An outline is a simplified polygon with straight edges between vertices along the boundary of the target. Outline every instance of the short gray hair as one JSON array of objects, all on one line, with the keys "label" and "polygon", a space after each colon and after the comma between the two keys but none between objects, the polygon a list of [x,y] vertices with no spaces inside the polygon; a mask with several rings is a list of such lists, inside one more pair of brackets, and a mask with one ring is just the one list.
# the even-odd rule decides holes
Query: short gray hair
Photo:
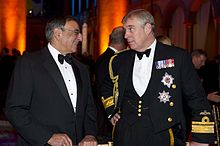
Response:
[{"label": "short gray hair", "polygon": [[151,24],[152,28],[154,28],[155,22],[154,23],[154,18],[151,14],[151,13],[144,9],[135,9],[137,10],[133,10],[129,12],[123,17],[122,21],[123,25],[127,20],[129,18],[134,17],[138,19],[140,24],[141,24],[142,28],[143,27],[148,23]]},{"label": "short gray hair", "polygon": [[50,42],[53,35],[53,30],[56,28],[60,28],[62,29],[66,23],[66,22],[70,21],[74,21],[79,25],[78,21],[72,16],[69,15],[65,17],[57,17],[53,18],[47,22],[47,24],[45,30],[45,35],[48,42]]},{"label": "short gray hair", "polygon": [[125,31],[125,30],[123,26],[117,26],[119,27],[115,27],[112,31],[109,37],[109,43],[112,44],[110,43],[115,44],[125,43],[126,41],[125,37],[124,39]]}]

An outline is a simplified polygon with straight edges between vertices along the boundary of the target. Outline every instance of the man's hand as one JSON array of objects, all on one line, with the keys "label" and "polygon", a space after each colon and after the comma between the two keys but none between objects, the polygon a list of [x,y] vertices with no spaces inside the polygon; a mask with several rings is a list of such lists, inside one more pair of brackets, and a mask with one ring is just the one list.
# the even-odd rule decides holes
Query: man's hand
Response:
[{"label": "man's hand", "polygon": [[189,146],[209,146],[209,144],[200,143],[192,141],[192,142],[189,143]]},{"label": "man's hand", "polygon": [[72,146],[72,141],[68,136],[67,134],[53,134],[51,138],[49,139],[48,144],[52,145],[53,146]]},{"label": "man's hand", "polygon": [[84,137],[78,145],[79,146],[97,146],[97,142],[95,137],[91,135],[88,135]]},{"label": "man's hand", "polygon": [[209,93],[207,99],[208,97],[208,100],[215,102],[220,102],[220,96],[216,94],[218,94],[217,90],[216,92]]},{"label": "man's hand", "polygon": [[110,121],[112,124],[113,125],[114,125],[119,121],[120,117],[119,113],[116,113],[110,120]]}]

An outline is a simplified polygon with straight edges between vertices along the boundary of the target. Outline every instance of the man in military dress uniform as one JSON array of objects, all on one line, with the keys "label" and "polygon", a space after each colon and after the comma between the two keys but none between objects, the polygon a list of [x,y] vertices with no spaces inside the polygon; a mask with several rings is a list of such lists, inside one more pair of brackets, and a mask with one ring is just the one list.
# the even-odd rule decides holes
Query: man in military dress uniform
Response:
[{"label": "man in military dress uniform", "polygon": [[114,134],[114,146],[184,146],[186,138],[185,133],[186,129],[185,120],[183,109],[184,99],[192,111],[192,139],[191,146],[206,146],[213,141],[214,135],[214,125],[212,113],[203,88],[192,63],[190,54],[184,50],[173,46],[164,45],[156,40],[153,32],[154,26],[154,18],[150,13],[142,9],[130,11],[122,20],[123,25],[126,30],[125,36],[131,49],[114,55],[109,62],[109,70],[110,78],[106,78],[101,89],[103,103],[109,119],[115,127]]}]

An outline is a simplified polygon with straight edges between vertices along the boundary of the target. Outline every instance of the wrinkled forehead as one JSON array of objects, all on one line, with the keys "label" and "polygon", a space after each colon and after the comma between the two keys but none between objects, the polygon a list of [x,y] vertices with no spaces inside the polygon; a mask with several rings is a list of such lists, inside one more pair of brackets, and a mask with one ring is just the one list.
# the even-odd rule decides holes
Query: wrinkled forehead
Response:
[{"label": "wrinkled forehead", "polygon": [[77,29],[79,30],[80,29],[78,23],[76,21],[70,20],[69,22],[68,20],[64,26],[68,28]]},{"label": "wrinkled forehead", "polygon": [[132,15],[128,16],[124,18],[123,17],[122,23],[125,24],[130,21],[133,21],[139,19],[135,16]]}]

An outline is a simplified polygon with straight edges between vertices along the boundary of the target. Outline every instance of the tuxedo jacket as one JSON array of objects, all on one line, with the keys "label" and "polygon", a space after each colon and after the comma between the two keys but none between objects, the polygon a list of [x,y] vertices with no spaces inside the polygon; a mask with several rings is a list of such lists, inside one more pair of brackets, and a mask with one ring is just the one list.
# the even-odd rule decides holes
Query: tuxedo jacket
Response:
[{"label": "tuxedo jacket", "polygon": [[96,109],[93,100],[90,84],[89,74],[85,66],[73,58],[73,65],[72,65],[76,80],[77,88],[77,97],[76,112],[74,111],[64,80],[58,67],[47,47],[46,47],[39,51],[22,56],[17,62],[11,80],[7,97],[5,113],[7,118],[16,129],[20,136],[18,143],[23,146],[28,145],[37,145],[44,146],[54,133],[66,133],[72,140],[75,145],[86,135],[90,134],[96,136]]},{"label": "tuxedo jacket", "polygon": [[[185,129],[185,118],[183,108],[184,104],[188,105],[188,106],[192,112],[192,130],[193,140],[199,142],[213,142],[214,125],[212,117],[211,109],[208,102],[202,85],[192,63],[190,54],[185,51],[185,50],[172,46],[165,45],[157,41],[153,62],[151,77],[146,91],[150,102],[149,104],[149,114],[153,124],[153,128],[155,133],[167,130],[177,124],[181,124]],[[102,99],[105,108],[108,116],[110,117],[120,109],[123,102],[124,102],[123,98],[128,77],[128,72],[132,70],[135,56],[135,52],[131,50],[128,50],[114,55],[110,60],[109,69],[110,78],[106,79],[101,89]],[[163,92],[170,96],[169,101],[166,95],[166,103],[160,100]],[[167,83],[161,80],[168,79]]]}]

